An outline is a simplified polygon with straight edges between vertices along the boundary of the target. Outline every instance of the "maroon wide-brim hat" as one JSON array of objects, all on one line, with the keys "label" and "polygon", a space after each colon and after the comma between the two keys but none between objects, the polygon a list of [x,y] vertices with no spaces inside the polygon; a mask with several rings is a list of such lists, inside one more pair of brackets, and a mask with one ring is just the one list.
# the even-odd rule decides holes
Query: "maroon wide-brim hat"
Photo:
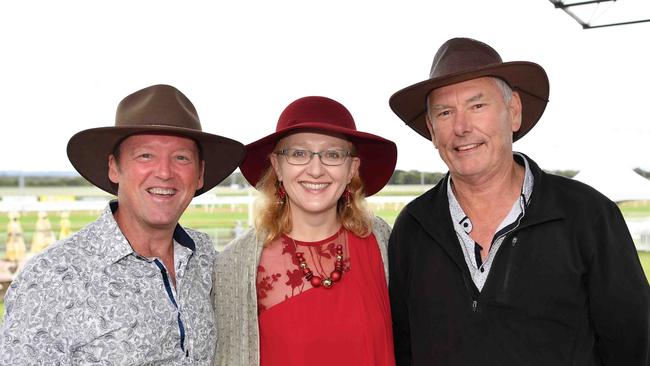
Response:
[{"label": "maroon wide-brim hat", "polygon": [[88,129],[71,136],[67,146],[67,153],[70,161],[75,168],[84,178],[101,189],[112,194],[117,194],[117,185],[110,181],[108,174],[108,157],[120,142],[131,135],[142,134],[168,134],[191,138],[196,142],[201,150],[205,164],[204,175],[204,186],[194,194],[197,196],[211,189],[232,173],[243,159],[245,152],[244,146],[240,142],[224,137],[203,132],[197,112],[190,100],[175,87],[167,85],[154,85],[138,91],[124,98],[117,107],[115,126]]},{"label": "maroon wide-brim hat", "polygon": [[488,45],[479,41],[467,38],[453,38],[444,43],[435,55],[432,65],[429,79],[404,88],[391,96],[389,104],[394,113],[410,127],[430,141],[431,137],[426,125],[427,98],[432,90],[445,86],[477,78],[490,76],[502,79],[515,91],[519,93],[522,104],[522,121],[520,129],[513,133],[513,141],[518,140],[531,130],[541,117],[548,101],[549,91],[549,83],[547,75],[543,68],[537,64],[525,61],[503,62],[499,54]]},{"label": "maroon wide-brim hat", "polygon": [[364,191],[366,196],[371,196],[383,188],[390,179],[395,168],[397,157],[397,149],[394,142],[372,134],[358,131],[353,118],[349,111],[339,102],[325,97],[315,96],[309,96],[298,99],[287,106],[281,114],[278,121],[275,132],[246,146],[246,156],[240,167],[241,172],[250,184],[255,187],[264,173],[271,165],[269,157],[279,140],[288,135],[300,132],[311,132],[339,136],[354,144],[360,161],[359,174],[364,184]]}]

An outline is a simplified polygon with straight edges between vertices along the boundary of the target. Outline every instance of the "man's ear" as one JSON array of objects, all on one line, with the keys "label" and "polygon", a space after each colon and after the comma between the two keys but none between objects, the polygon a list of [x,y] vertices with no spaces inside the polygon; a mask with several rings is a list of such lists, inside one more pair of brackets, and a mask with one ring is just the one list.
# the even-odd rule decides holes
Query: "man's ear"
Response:
[{"label": "man's ear", "polygon": [[116,184],[119,184],[119,178],[120,174],[119,169],[119,165],[116,158],[115,158],[113,154],[110,154],[108,158],[108,176],[110,181]]},{"label": "man's ear", "polygon": [[522,107],[521,100],[520,96],[518,92],[513,91],[512,96],[508,108],[510,114],[512,126],[512,131],[513,133],[519,130],[521,126],[522,120]]},{"label": "man's ear", "polygon": [[426,118],[426,125],[429,132],[431,136],[431,140],[433,144],[436,149],[438,148],[436,141],[435,136],[433,129],[432,124],[430,120],[428,112],[427,111]]},{"label": "man's ear", "polygon": [[204,177],[205,165],[205,161],[201,160],[200,165],[199,170],[200,168],[198,182],[197,186],[197,190],[203,188],[204,184]]}]

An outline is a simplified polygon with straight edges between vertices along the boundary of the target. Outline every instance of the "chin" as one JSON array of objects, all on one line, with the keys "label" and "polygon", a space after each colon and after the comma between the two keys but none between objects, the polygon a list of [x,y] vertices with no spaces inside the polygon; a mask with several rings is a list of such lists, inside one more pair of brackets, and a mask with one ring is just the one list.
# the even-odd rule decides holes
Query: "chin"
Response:
[{"label": "chin", "polygon": [[170,217],[158,217],[154,218],[150,218],[150,220],[148,220],[149,225],[153,227],[158,227],[162,228],[171,226],[175,226],[180,218]]},{"label": "chin", "polygon": [[312,205],[304,205],[303,207],[306,212],[314,214],[327,212],[331,210],[335,210],[336,209],[336,205],[310,204]]}]

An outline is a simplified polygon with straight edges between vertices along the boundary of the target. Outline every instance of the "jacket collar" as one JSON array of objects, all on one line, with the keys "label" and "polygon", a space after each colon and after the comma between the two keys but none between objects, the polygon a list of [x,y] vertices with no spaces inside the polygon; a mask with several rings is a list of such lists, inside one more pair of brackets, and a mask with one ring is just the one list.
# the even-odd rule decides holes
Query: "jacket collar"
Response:
[{"label": "jacket collar", "polygon": [[[118,209],[118,200],[112,200],[101,215],[89,228],[99,240],[89,243],[88,249],[102,256],[107,265],[116,263],[123,258],[132,254],[136,254],[116,222],[113,213]],[[187,248],[194,252],[195,250],[195,242],[181,226],[177,223],[173,235],[173,240],[182,246]]]},{"label": "jacket collar", "polygon": [[419,224],[425,232],[435,240],[456,264],[462,271],[468,272],[459,242],[453,227],[452,219],[449,210],[447,195],[447,181],[450,177],[448,172],[445,177],[434,187],[407,205],[406,210]]},{"label": "jacket collar", "polygon": [[[407,205],[406,210],[449,256],[461,270],[468,272],[464,257],[454,229],[448,205],[447,190],[447,182],[449,178],[449,172],[445,177],[434,187]],[[564,205],[558,201],[552,182],[549,186],[549,175],[541,170],[537,164],[527,156],[522,154],[528,162],[534,178],[533,189],[526,212],[517,230],[543,223],[565,218]]]},{"label": "jacket collar", "polygon": [[534,183],[533,190],[526,213],[519,227],[521,229],[550,221],[560,220],[566,217],[567,213],[565,209],[565,203],[558,198],[557,193],[558,188],[555,184],[553,176],[543,171],[534,161],[522,153],[528,161],[534,178]]}]

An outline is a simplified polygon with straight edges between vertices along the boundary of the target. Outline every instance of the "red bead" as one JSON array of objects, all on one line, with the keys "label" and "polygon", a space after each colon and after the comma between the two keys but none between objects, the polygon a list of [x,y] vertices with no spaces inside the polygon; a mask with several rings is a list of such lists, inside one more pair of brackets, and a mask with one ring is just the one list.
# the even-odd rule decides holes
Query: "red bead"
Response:
[{"label": "red bead", "polygon": [[313,276],[310,281],[310,282],[313,287],[320,287],[322,282],[322,281],[321,277],[317,276]]},{"label": "red bead", "polygon": [[337,282],[341,279],[341,275],[342,275],[340,271],[336,270],[335,270],[331,272],[330,277],[332,281]]},{"label": "red bead", "polygon": [[335,246],[336,251],[336,255],[334,258],[334,265],[335,269],[331,272],[329,277],[325,278],[321,275],[314,275],[307,264],[303,252],[297,252],[298,248],[294,241],[294,247],[296,250],[294,253],[294,263],[297,262],[299,269],[301,269],[304,277],[314,288],[319,287],[323,287],[327,289],[333,287],[334,283],[340,281],[343,275],[343,246],[339,244]]}]

